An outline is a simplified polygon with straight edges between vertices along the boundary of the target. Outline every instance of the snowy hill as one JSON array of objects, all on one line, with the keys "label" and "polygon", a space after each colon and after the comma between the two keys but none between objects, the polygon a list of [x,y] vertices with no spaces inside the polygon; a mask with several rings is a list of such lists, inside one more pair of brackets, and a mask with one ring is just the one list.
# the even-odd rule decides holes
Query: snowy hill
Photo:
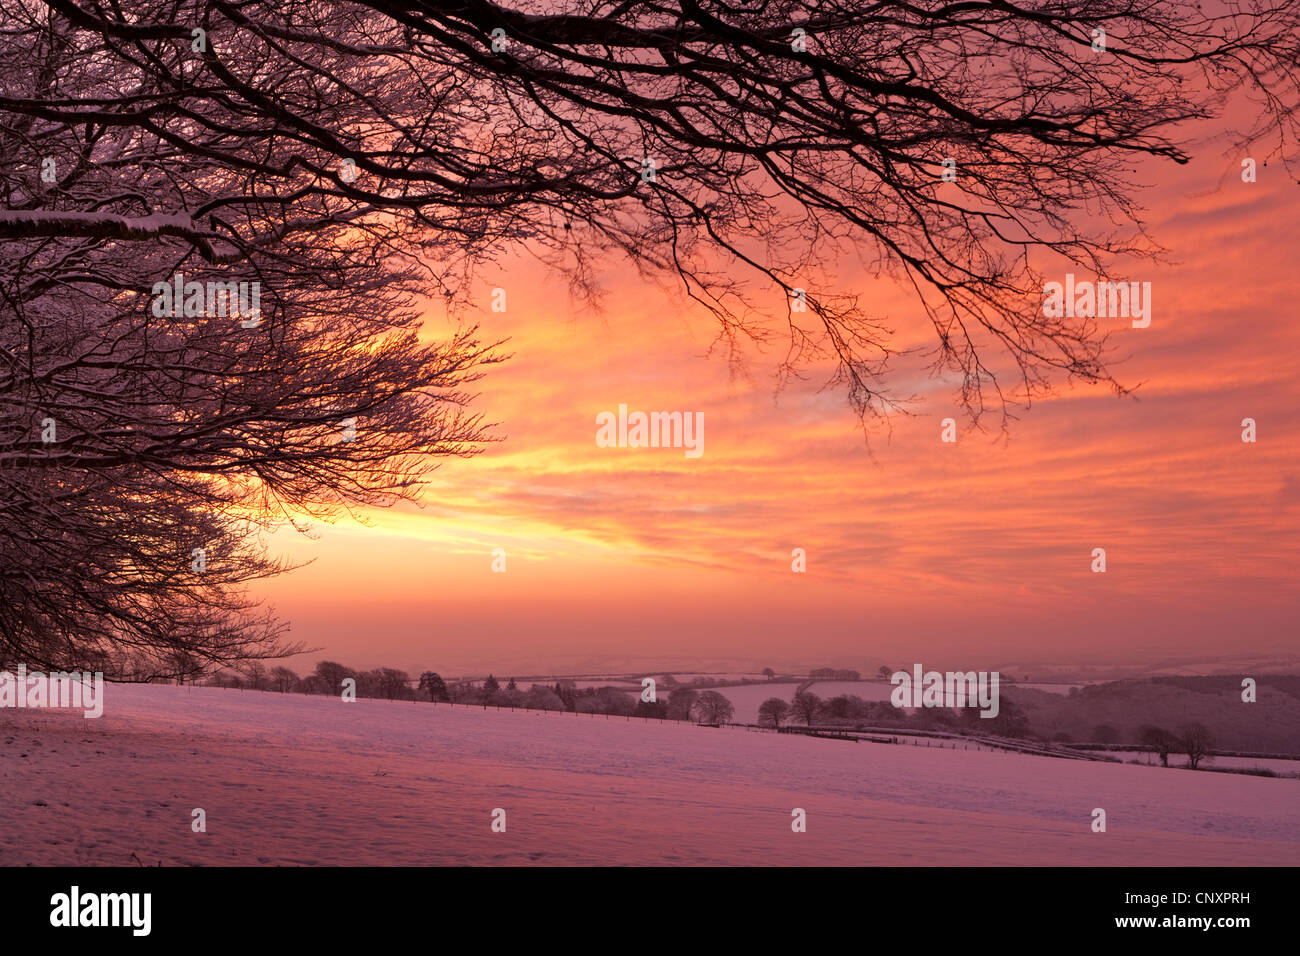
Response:
[{"label": "snowy hill", "polygon": [[[469,707],[169,686],[110,685],[102,719],[88,720],[73,712],[0,710],[0,845],[5,863],[134,865],[133,854],[146,864],[682,864],[1282,864],[1300,863],[1300,781],[1040,758],[1011,754],[865,744],[574,714],[485,710]],[[1108,833],[1090,831],[1093,808],[1107,810]],[[807,810],[807,833],[790,832],[793,808]],[[205,810],[207,833],[191,831],[194,808]],[[493,809],[506,810],[506,833],[491,830]]]}]

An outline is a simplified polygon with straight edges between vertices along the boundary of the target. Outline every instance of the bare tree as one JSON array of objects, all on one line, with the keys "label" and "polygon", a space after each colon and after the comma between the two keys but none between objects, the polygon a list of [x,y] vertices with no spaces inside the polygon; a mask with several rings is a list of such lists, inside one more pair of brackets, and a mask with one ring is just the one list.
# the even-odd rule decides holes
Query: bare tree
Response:
[{"label": "bare tree", "polygon": [[[1021,6],[996,0],[928,6],[836,0],[769,0],[706,9],[691,0],[554,0],[542,8],[487,0],[248,0],[136,0],[128,17],[106,0],[4,0],[14,24],[5,40],[14,74],[33,78],[6,100],[15,158],[59,161],[58,195],[74,194],[92,170],[145,168],[126,135],[141,130],[153,148],[225,174],[196,190],[162,177],[137,192],[123,188],[100,205],[50,206],[24,181],[0,231],[14,237],[109,237],[121,244],[174,238],[210,261],[229,261],[334,224],[370,229],[382,210],[433,229],[417,238],[442,254],[461,244],[470,263],[521,237],[589,285],[592,254],[617,248],[649,272],[669,272],[723,321],[723,335],[767,341],[775,334],[731,267],[742,266],[778,295],[794,372],[803,359],[834,354],[853,401],[866,412],[892,402],[878,379],[892,351],[885,328],[835,285],[828,258],[850,244],[865,246],[869,265],[912,282],[936,331],[936,365],[960,373],[963,399],[976,410],[1007,395],[992,348],[1010,357],[1014,390],[1033,395],[1058,374],[1112,383],[1095,323],[1042,315],[1042,280],[1030,255],[1050,251],[1103,276],[1116,257],[1156,251],[1143,237],[1130,174],[1135,156],[1186,162],[1181,126],[1220,111],[1232,93],[1256,96],[1261,111],[1245,125],[1271,155],[1293,155],[1300,11],[1295,0],[1236,0],[1228,11],[1192,0],[1097,0],[1086,5]],[[437,282],[454,295],[467,273],[444,267]],[[944,183],[945,160],[958,172]]]},{"label": "bare tree", "polygon": [[614,716],[627,716],[633,714],[637,708],[637,699],[620,689],[613,687],[603,687],[596,690],[596,698],[599,703],[598,712]]},{"label": "bare tree", "polygon": [[816,695],[806,691],[795,695],[791,703],[792,712],[808,726],[812,725],[823,706],[823,701]]},{"label": "bare tree", "polygon": [[1203,725],[1199,723],[1191,723],[1183,726],[1178,739],[1178,747],[1188,756],[1188,766],[1195,771],[1203,761],[1211,758],[1211,753],[1214,743],[1209,730]]},{"label": "bare tree", "polygon": [[450,700],[449,692],[444,680],[438,673],[431,671],[425,671],[420,675],[418,689],[428,692],[431,702],[445,702]]},{"label": "bare tree", "polygon": [[270,679],[271,685],[277,692],[284,693],[291,691],[298,682],[298,677],[293,670],[283,665],[273,667],[270,671]]},{"label": "bare tree", "polygon": [[293,686],[293,690],[298,693],[312,695],[330,693],[329,688],[325,686],[322,680],[314,673],[309,673],[302,676]]},{"label": "bare tree", "polygon": [[790,704],[779,698],[770,698],[761,704],[758,713],[759,723],[777,728],[781,726],[782,721],[786,719],[791,710]]},{"label": "bare tree", "polygon": [[315,667],[316,688],[319,693],[330,695],[339,695],[342,691],[342,681],[348,678],[358,679],[360,675],[355,671],[339,663],[330,661],[319,661]]},{"label": "bare tree", "polygon": [[449,694],[452,702],[466,704],[481,704],[485,702],[482,689],[471,681],[457,681],[450,689]]},{"label": "bare tree", "polygon": [[721,724],[730,721],[734,715],[734,705],[723,695],[715,691],[706,691],[698,695],[691,708],[691,712],[698,723]]},{"label": "bare tree", "polygon": [[536,710],[557,711],[565,710],[564,702],[552,689],[542,684],[534,684],[524,696],[523,706]]},{"label": "bare tree", "polygon": [[695,707],[699,692],[689,688],[680,687],[671,691],[667,706],[667,714],[669,719],[678,720],[689,720]]},{"label": "bare tree", "polygon": [[383,697],[383,677],[380,669],[363,670],[355,672],[351,675],[356,681],[356,693],[358,697],[374,698]]},{"label": "bare tree", "polygon": [[267,669],[260,660],[252,660],[241,666],[240,671],[245,679],[247,687],[252,690],[264,690],[268,685]]},{"label": "bare tree", "polygon": [[1146,724],[1139,732],[1139,741],[1141,745],[1153,753],[1157,754],[1163,766],[1168,766],[1168,757],[1171,750],[1176,746],[1177,742],[1173,734],[1162,728]]},{"label": "bare tree", "polygon": [[[50,668],[82,665],[116,646],[132,649],[132,677],[175,676],[186,660],[213,667],[300,650],[281,639],[286,628],[245,596],[247,583],[285,570],[262,547],[260,531],[303,516],[327,517],[355,504],[384,504],[410,497],[438,457],[473,453],[483,435],[460,390],[484,355],[470,330],[453,331],[446,343],[418,341],[419,297],[431,287],[410,225],[371,225],[320,198],[301,203],[260,186],[268,156],[258,133],[233,131],[218,147],[172,95],[168,69],[177,59],[164,51],[160,75],[131,72],[119,57],[134,57],[112,34],[87,31],[77,6],[4,2],[3,84],[37,112],[0,108],[0,146],[32,167],[0,172],[0,449],[0,645],[21,658]],[[112,104],[96,117],[82,108],[101,91]],[[350,116],[326,108],[317,115],[347,124]],[[37,103],[59,102],[49,115]]]},{"label": "bare tree", "polygon": [[403,670],[391,668],[380,668],[379,673],[379,689],[381,696],[389,700],[394,700],[404,696],[410,681],[409,675]]},{"label": "bare tree", "polygon": [[182,649],[179,649],[167,656],[168,664],[164,669],[173,676],[179,686],[187,682],[193,683],[201,678],[204,673],[203,664],[192,654]]}]

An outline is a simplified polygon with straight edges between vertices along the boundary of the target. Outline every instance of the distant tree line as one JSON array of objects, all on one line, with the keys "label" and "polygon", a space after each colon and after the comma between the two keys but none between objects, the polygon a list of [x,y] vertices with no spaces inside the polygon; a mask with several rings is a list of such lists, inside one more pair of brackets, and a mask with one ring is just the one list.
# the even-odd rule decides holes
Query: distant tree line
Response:
[{"label": "distant tree line", "polygon": [[[286,666],[267,667],[262,661],[250,661],[237,669],[218,672],[205,678],[195,667],[188,672],[188,679],[213,686],[311,694],[335,694],[345,678],[356,680],[357,696],[390,699],[430,699],[443,702],[621,714],[626,710],[621,701],[629,692],[614,687],[577,689],[573,680],[560,680],[549,686],[535,683],[530,691],[521,691],[512,678],[504,689],[492,674],[483,682],[461,681],[449,686],[434,671],[423,672],[416,681],[405,671],[392,668],[359,671],[333,661],[320,661],[312,672],[301,676]],[[656,678],[658,688],[666,693],[763,683],[758,679],[699,676],[683,682],[668,672]],[[861,681],[859,671],[824,667],[809,671],[808,680]],[[713,718],[724,711],[716,701],[708,697],[704,722],[717,722]],[[778,677],[774,669],[764,668],[762,674],[768,682]],[[558,707],[544,690],[549,690],[563,705]],[[886,676],[890,669],[881,667],[881,674]]]},{"label": "distant tree line", "polygon": [[997,717],[983,718],[977,708],[920,708],[911,712],[895,707],[888,701],[867,701],[855,695],[844,694],[824,699],[809,691],[800,691],[789,701],[774,697],[765,701],[759,708],[759,724],[766,726],[779,727],[795,723],[811,726],[832,726],[843,727],[864,726],[949,732],[972,731],[998,736],[1019,738],[1029,736],[1028,719],[1014,703],[1002,697]]},{"label": "distant tree line", "polygon": [[[574,680],[562,679],[552,684],[537,682],[524,691],[512,677],[504,685],[491,673],[484,681],[461,680],[449,683],[435,671],[424,671],[414,680],[403,670],[387,668],[359,671],[333,661],[319,661],[312,672],[301,676],[286,666],[266,667],[261,661],[250,661],[239,670],[216,673],[203,682],[211,686],[291,693],[339,695],[345,679],[354,679],[357,697],[393,700],[426,700],[440,703],[688,721],[715,726],[734,720],[734,705],[718,691],[702,689],[711,679],[697,678],[685,685],[668,673],[657,679],[656,701],[644,701],[627,689],[610,686],[578,688]],[[841,694],[826,699],[804,689],[788,701],[774,696],[763,702],[757,715],[760,725],[779,728],[790,725],[873,728],[980,734],[1066,745],[1075,743],[1067,733],[1057,733],[1049,739],[1033,733],[1029,717],[1008,696],[1000,697],[998,716],[984,719],[977,708],[918,708],[909,712],[886,701],[867,701],[855,695]],[[1187,723],[1176,732],[1150,725],[1139,728],[1132,743],[1157,757],[1168,767],[1170,754],[1184,754],[1191,770],[1211,759],[1215,744],[1211,732],[1201,723]],[[1086,743],[1120,746],[1123,734],[1112,724],[1097,724]],[[858,680],[857,672],[822,668],[809,673],[817,679]]]},{"label": "distant tree line", "polygon": [[[1163,766],[1169,766],[1169,758],[1172,753],[1186,755],[1191,769],[1197,769],[1202,762],[1212,759],[1212,751],[1216,745],[1209,729],[1199,722],[1185,723],[1177,732],[1153,725],[1143,725],[1133,734],[1132,743],[1141,750],[1158,756]],[[1095,726],[1089,735],[1090,739],[1077,743],[1120,747],[1124,744],[1122,732],[1112,724],[1104,723]],[[1052,738],[1052,742],[1071,745],[1076,743],[1068,733],[1057,733]]]},{"label": "distant tree line", "polygon": [[286,666],[267,667],[260,661],[250,661],[235,670],[218,672],[199,682],[209,686],[306,694],[340,694],[344,679],[350,678],[356,681],[356,696],[394,700],[414,700],[418,693],[411,685],[411,678],[406,671],[388,667],[369,670],[356,670],[334,661],[320,661],[313,672],[301,676]]},{"label": "distant tree line", "polygon": [[491,673],[482,683],[468,680],[448,682],[435,671],[424,671],[414,681],[406,671],[390,668],[359,671],[333,661],[318,661],[313,672],[301,676],[283,665],[268,669],[255,660],[237,671],[218,672],[203,682],[210,686],[290,693],[339,695],[345,679],[354,679],[357,697],[397,700],[423,700],[444,703],[675,720],[689,720],[705,724],[722,724],[734,719],[734,707],[728,699],[716,692],[681,685],[668,674],[656,683],[669,692],[666,699],[657,693],[655,701],[644,701],[629,691],[613,686],[578,688],[573,680],[560,680],[551,685],[538,682],[524,691],[512,677],[504,685]]},{"label": "distant tree line", "polygon": [[818,680],[851,681],[857,681],[861,679],[861,673],[855,670],[839,669],[824,667],[811,670],[808,674],[810,678]]},{"label": "distant tree line", "polygon": [[[792,725],[839,727],[874,727],[962,733],[979,733],[1008,738],[1031,739],[1044,743],[1073,744],[1068,734],[1056,734],[1050,741],[1033,733],[1028,716],[1011,700],[1004,696],[999,699],[999,714],[991,719],[982,717],[978,708],[920,708],[910,711],[894,707],[889,701],[866,701],[854,695],[839,695],[826,700],[806,690],[795,694],[790,701],[775,697],[767,699],[760,705],[758,717],[760,725],[777,728]],[[1140,728],[1133,741],[1144,750],[1159,756],[1162,765],[1168,766],[1171,753],[1187,755],[1187,765],[1194,770],[1211,758],[1215,744],[1211,732],[1201,723],[1187,723],[1176,733],[1153,725]],[[1121,743],[1121,733],[1112,724],[1099,724],[1093,730],[1091,743],[1117,745]]]}]

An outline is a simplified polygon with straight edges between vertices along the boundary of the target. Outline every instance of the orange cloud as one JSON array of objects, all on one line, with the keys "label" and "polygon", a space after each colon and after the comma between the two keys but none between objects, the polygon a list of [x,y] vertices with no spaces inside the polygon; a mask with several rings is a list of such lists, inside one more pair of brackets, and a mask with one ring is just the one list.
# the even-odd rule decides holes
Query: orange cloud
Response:
[{"label": "orange cloud", "polygon": [[[372,513],[370,529],[341,522],[311,541],[278,534],[274,547],[317,563],[265,588],[300,637],[358,665],[545,668],[578,661],[877,662],[936,658],[996,666],[1004,659],[1120,661],[1287,649],[1294,633],[1300,474],[1297,435],[1300,276],[1295,272],[1300,195],[1280,173],[1243,185],[1207,160],[1165,176],[1147,195],[1152,233],[1169,249],[1169,260],[1132,276],[1152,283],[1153,322],[1146,330],[1112,322],[1120,379],[1139,386],[1133,399],[1079,386],[1033,404],[1004,436],[975,430],[954,405],[950,383],[929,378],[918,355],[900,361],[894,385],[925,401],[865,442],[841,392],[821,389],[828,366],[777,389],[778,352],[750,351],[740,372],[710,348],[717,329],[708,318],[610,262],[604,313],[593,314],[567,299],[563,284],[523,258],[482,282],[486,333],[510,337],[511,360],[485,377],[477,406],[504,439],[475,459],[446,461],[423,497],[425,505]],[[692,460],[679,449],[601,448],[595,443],[596,415],[624,403],[634,409],[703,412],[705,454]],[[844,279],[889,315],[905,345],[924,345],[916,303],[899,286],[863,275]],[[486,310],[494,286],[508,290],[505,314]],[[940,420],[956,418],[959,441],[940,442]],[[791,549],[807,550],[807,574],[791,573]],[[1092,548],[1106,548],[1107,574],[1090,571]],[[493,548],[506,550],[507,573],[490,571]],[[1240,441],[1244,418],[1257,422],[1258,442]],[[431,315],[426,332],[440,335],[444,320]]]}]

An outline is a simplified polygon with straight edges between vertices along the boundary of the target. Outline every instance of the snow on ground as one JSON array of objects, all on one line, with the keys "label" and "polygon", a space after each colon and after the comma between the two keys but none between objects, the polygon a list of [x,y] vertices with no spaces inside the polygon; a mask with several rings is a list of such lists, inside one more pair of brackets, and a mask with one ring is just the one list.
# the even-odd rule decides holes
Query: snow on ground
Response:
[{"label": "snow on ground", "polygon": [[817,681],[808,688],[810,692],[823,699],[828,699],[838,696],[856,696],[865,701],[888,701],[895,686],[885,681]]},{"label": "snow on ground", "polygon": [[[770,697],[778,697],[789,702],[803,681],[766,681],[756,684],[701,689],[714,690],[728,699],[735,708],[734,721],[741,723],[758,723],[758,708]],[[812,684],[808,690],[825,700],[840,695],[856,696],[866,701],[889,701],[893,684],[877,680],[853,681],[819,681]],[[641,683],[623,678],[608,678],[601,680],[578,680],[573,682],[578,689],[611,686],[624,690],[636,700],[641,694]],[[1070,688],[1081,685],[1057,684],[1018,684],[1014,686],[1041,689],[1052,693],[1067,694]],[[704,675],[682,675],[679,679],[684,682],[691,677]],[[536,682],[548,687],[554,684],[554,680],[547,682]],[[533,685],[520,682],[524,689]],[[667,691],[660,685],[659,693],[663,694]]]},{"label": "snow on ground", "polygon": [[[865,744],[676,723],[439,705],[195,688],[113,685],[107,688],[105,717],[92,721],[67,711],[0,710],[0,857],[6,864],[133,864],[132,852],[145,864],[747,864],[1067,864],[1249,865],[1300,863],[1300,781],[1041,758],[1013,754]],[[807,833],[790,832],[791,808],[807,810]],[[1092,808],[1107,809],[1108,833],[1092,833]],[[191,809],[206,810],[207,833],[191,832]],[[507,832],[491,832],[491,811],[507,810]]]},{"label": "snow on ground", "polygon": [[657,676],[661,674],[670,674],[681,683],[687,683],[696,679],[737,681],[742,680],[750,680],[761,681],[766,679],[766,675],[759,673],[684,673],[676,671],[661,671],[652,676]]},{"label": "snow on ground", "polygon": [[[1300,760],[1248,757],[1215,756],[1204,765],[1213,768],[1222,768],[1266,770],[1281,774],[1300,774]],[[1154,754],[1125,752],[1114,754],[1122,759],[1150,764],[1158,763],[1158,759]],[[1169,759],[1172,766],[1184,766],[1188,758],[1179,754],[1171,754]]]},{"label": "snow on ground", "polygon": [[738,723],[758,724],[758,710],[763,702],[774,697],[782,699],[788,703],[799,686],[799,683],[767,682],[763,684],[710,688],[728,699],[734,707],[733,720]]},{"label": "snow on ground", "polygon": [[1082,684],[1053,683],[1017,682],[1012,685],[1005,685],[1017,688],[1023,688],[1037,690],[1064,695],[1068,695],[1071,690],[1087,686]]},{"label": "snow on ground", "polygon": [[[775,681],[754,685],[712,688],[731,701],[735,709],[734,721],[745,723],[758,723],[758,707],[770,697],[778,697],[789,702],[801,683]],[[841,695],[856,696],[865,701],[888,701],[894,688],[890,682],[876,680],[853,681],[817,681],[808,688],[810,692],[825,700]],[[1016,687],[1030,687],[1060,694],[1066,694],[1072,685],[1062,684],[1017,684]]]},{"label": "snow on ground", "polygon": [[[854,682],[840,681],[817,681],[808,690],[824,699],[842,695],[856,696],[867,701],[888,701],[894,688],[891,682],[880,680],[863,681]],[[1082,686],[1077,684],[1045,683],[1016,683],[1002,685],[1003,689],[1012,687],[1034,689],[1062,695],[1068,694],[1071,687]]]},{"label": "snow on ground", "polygon": [[[641,685],[639,681],[635,683],[621,678],[609,678],[600,680],[577,680],[569,681],[577,689],[599,688],[608,686],[628,691],[630,694],[634,690],[639,696]],[[520,689],[529,689],[533,686],[541,686],[552,688],[561,680],[568,679],[555,679],[549,681],[519,682]]]}]

